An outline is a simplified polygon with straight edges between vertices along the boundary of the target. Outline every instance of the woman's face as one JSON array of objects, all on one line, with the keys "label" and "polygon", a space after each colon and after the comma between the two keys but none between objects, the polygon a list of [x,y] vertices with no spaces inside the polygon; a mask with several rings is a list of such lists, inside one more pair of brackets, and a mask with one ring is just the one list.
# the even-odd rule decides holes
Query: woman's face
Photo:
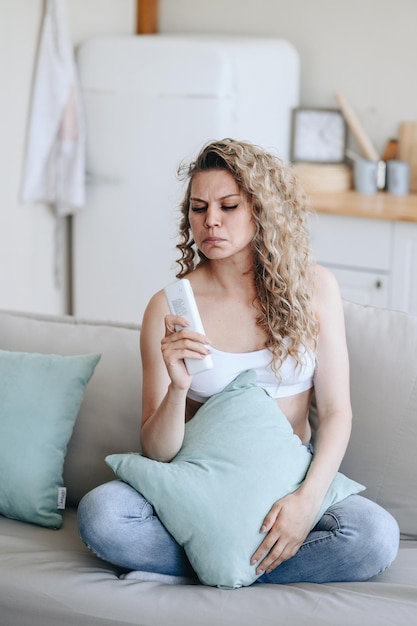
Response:
[{"label": "woman's face", "polygon": [[252,242],[255,232],[255,227],[248,198],[240,189],[232,175],[227,170],[214,169],[195,174],[192,180],[189,211],[189,219],[195,243],[201,252],[210,260],[217,260],[231,257],[239,253],[252,254]]}]

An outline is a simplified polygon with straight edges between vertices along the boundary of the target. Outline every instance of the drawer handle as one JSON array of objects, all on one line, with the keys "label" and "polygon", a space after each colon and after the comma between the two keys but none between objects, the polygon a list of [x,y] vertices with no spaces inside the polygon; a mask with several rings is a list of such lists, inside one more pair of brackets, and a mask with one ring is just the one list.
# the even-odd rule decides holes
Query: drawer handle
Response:
[{"label": "drawer handle", "polygon": [[375,283],[375,288],[377,289],[381,289],[382,287],[382,281],[379,279],[377,279]]}]

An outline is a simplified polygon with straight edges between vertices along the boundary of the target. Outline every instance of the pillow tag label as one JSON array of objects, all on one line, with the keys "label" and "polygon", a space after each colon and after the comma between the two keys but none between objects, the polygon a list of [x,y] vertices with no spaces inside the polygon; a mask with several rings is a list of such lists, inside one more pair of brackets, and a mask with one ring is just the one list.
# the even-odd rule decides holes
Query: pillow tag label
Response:
[{"label": "pillow tag label", "polygon": [[57,509],[60,510],[64,510],[66,505],[66,501],[67,489],[64,487],[60,487],[58,490],[58,494]]}]

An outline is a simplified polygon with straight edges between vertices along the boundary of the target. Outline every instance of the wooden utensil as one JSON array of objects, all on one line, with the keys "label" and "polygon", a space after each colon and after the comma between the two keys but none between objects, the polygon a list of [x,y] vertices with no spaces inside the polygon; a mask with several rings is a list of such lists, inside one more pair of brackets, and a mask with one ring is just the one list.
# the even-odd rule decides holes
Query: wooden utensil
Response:
[{"label": "wooden utensil", "polygon": [[399,158],[398,157],[398,139],[389,139],[386,144],[385,148],[382,155],[382,161],[386,161]]},{"label": "wooden utensil", "polygon": [[398,157],[400,160],[408,162],[410,165],[410,191],[417,191],[417,121],[405,121],[400,124],[399,135]]},{"label": "wooden utensil", "polygon": [[336,92],[335,97],[339,105],[348,126],[358,143],[362,151],[365,158],[374,161],[379,161],[379,156],[369,137],[362,126],[358,118],[344,96],[340,92]]}]

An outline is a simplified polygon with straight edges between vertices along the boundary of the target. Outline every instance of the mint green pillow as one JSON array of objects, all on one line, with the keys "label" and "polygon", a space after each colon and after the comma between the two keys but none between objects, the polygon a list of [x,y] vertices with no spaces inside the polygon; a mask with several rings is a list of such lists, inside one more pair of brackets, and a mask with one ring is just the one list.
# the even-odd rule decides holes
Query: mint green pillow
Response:
[{"label": "mint green pillow", "polygon": [[[222,392],[210,398],[187,424],[183,446],[171,463],[158,462],[134,453],[109,455],[105,460],[117,476],[142,493],[153,505],[163,524],[183,547],[201,582],[207,585],[234,588],[252,584],[256,579],[255,566],[250,565],[250,558],[261,542],[260,527],[265,516],[275,501],[296,489],[304,479],[311,460],[311,455],[295,434],[274,400],[261,388],[255,385],[255,372],[249,371],[242,374]],[[327,494],[316,520],[317,522],[330,505],[365,488],[338,472]]]},{"label": "mint green pillow", "polygon": [[58,501],[62,496],[63,480],[62,476],[66,450],[87,385],[101,356],[99,355],[64,356],[4,351],[0,349],[0,515],[52,528],[59,528],[62,524],[62,515],[58,507]]}]

